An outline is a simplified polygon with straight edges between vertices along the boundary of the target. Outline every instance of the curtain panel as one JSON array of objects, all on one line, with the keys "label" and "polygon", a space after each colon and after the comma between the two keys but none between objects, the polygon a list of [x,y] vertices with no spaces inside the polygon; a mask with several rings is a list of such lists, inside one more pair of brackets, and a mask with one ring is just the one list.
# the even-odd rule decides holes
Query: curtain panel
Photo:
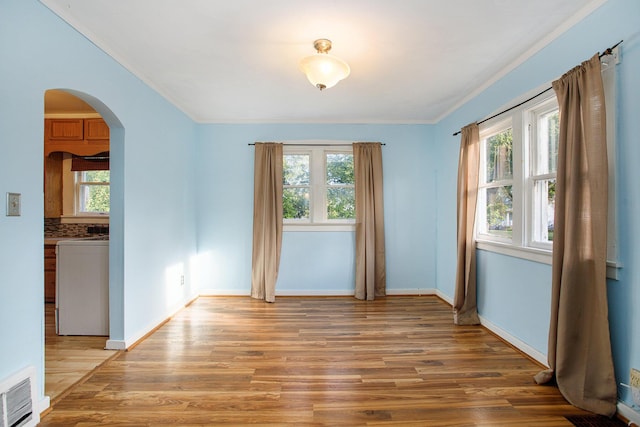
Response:
[{"label": "curtain panel", "polygon": [[254,175],[254,203],[251,297],[269,302],[275,302],[275,289],[279,266],[282,242],[283,207],[282,202],[283,176],[283,148],[281,143],[255,143]]},{"label": "curtain panel", "polygon": [[552,266],[552,293],[548,359],[550,368],[534,377],[539,384],[555,379],[561,392],[572,405],[603,415],[611,416],[615,413],[617,392],[610,343],[606,281],[607,218],[607,199],[608,181],[604,94],[599,56],[595,54],[590,60],[571,70],[552,84],[558,99],[560,114],[560,130],[557,173]]},{"label": "curtain panel", "polygon": [[477,312],[476,291],[476,245],[474,235],[474,229],[478,190],[480,153],[479,140],[479,128],[477,123],[472,123],[462,128],[458,171],[457,194],[457,266],[453,308],[454,316],[454,323],[458,325],[475,325],[480,323]]},{"label": "curtain panel", "polygon": [[373,300],[378,296],[384,296],[386,291],[385,241],[384,230],[382,152],[380,143],[353,143],[354,166],[356,225],[356,269],[355,298],[363,300]]}]

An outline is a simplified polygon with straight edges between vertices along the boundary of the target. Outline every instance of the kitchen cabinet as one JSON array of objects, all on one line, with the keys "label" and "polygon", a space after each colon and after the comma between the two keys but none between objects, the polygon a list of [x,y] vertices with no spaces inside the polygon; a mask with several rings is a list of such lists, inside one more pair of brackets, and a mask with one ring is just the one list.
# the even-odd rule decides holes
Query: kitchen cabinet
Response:
[{"label": "kitchen cabinet", "polygon": [[83,119],[45,119],[45,134],[51,141],[67,141],[72,140],[77,141],[83,139]]},{"label": "kitchen cabinet", "polygon": [[44,119],[44,218],[59,218],[63,213],[63,152],[83,156],[90,156],[100,153],[109,151],[110,139],[109,127],[102,118],[85,118],[73,119]]},{"label": "kitchen cabinet", "polygon": [[109,127],[103,119],[99,118],[95,118],[93,119],[84,119],[84,137],[86,140],[97,141],[95,140],[104,141],[108,141],[110,136],[109,133]]},{"label": "kitchen cabinet", "polygon": [[49,155],[44,157],[44,218],[59,218],[63,212],[63,208],[62,204],[63,200],[62,185],[63,181],[62,170],[62,164],[63,158],[61,152],[54,152]]},{"label": "kitchen cabinet", "polygon": [[56,152],[66,152],[81,156],[91,156],[102,152],[109,151],[109,128],[105,121],[101,118],[86,118],[84,119],[45,119],[44,134],[44,155],[47,156],[51,153]]},{"label": "kitchen cabinet", "polygon": [[56,244],[44,244],[44,294],[45,302],[50,303],[54,303],[56,294]]}]

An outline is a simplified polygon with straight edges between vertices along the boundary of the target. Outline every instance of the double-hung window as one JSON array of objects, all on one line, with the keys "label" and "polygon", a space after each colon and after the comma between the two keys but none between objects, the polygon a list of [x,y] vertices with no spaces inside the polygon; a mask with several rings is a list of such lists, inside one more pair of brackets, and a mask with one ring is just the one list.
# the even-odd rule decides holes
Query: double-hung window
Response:
[{"label": "double-hung window", "polygon": [[355,198],[353,152],[351,146],[325,146],[285,145],[283,152],[283,215],[285,230],[306,230],[351,229],[355,220]]},{"label": "double-hung window", "polygon": [[480,147],[481,153],[476,236],[480,247],[532,259],[550,262],[554,227],[555,186],[557,165],[559,118],[557,101],[553,92],[549,91],[546,96],[533,100],[501,116],[499,121],[488,122],[480,130]]},{"label": "double-hung window", "polygon": [[527,112],[530,121],[527,125],[529,137],[529,166],[525,191],[526,200],[530,201],[528,229],[528,242],[531,246],[551,250],[554,230],[554,219],[555,197],[559,131],[559,112],[557,102],[554,98],[540,104]]},{"label": "double-hung window", "polygon": [[[476,220],[477,248],[541,262],[550,263],[555,228],[554,221],[560,114],[555,93],[551,90],[485,123],[480,126],[480,162],[479,185]],[[607,135],[609,171],[608,273],[609,277],[615,278],[617,273],[617,247],[615,169],[616,92],[614,57],[603,62],[603,77],[607,118]]]},{"label": "double-hung window", "polygon": [[101,167],[75,167],[72,156],[67,153],[63,158],[62,172],[63,204],[63,210],[62,223],[108,223],[110,210],[110,172],[107,165],[105,169]]},{"label": "double-hung window", "polygon": [[108,214],[110,209],[110,170],[93,170],[91,171],[79,171],[75,172],[75,194],[76,212],[80,215],[85,215]]},{"label": "double-hung window", "polygon": [[501,242],[511,242],[513,238],[513,224],[514,220],[513,201],[513,183],[514,179],[513,166],[513,131],[510,120],[496,124],[483,131],[481,138],[481,154],[479,197],[478,233],[484,238]]}]

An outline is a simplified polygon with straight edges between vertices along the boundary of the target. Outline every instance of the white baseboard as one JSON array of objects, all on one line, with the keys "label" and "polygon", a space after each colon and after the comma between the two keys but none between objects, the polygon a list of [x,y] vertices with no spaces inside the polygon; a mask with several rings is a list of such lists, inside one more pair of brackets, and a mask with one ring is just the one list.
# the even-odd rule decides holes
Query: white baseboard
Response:
[{"label": "white baseboard", "polygon": [[441,299],[448,303],[451,306],[453,306],[453,298],[452,298],[446,294],[445,294],[441,291],[436,289],[435,294],[437,296]]},{"label": "white baseboard", "polygon": [[[494,324],[480,315],[480,319],[481,325],[508,343],[512,345],[533,359],[537,361],[546,367],[548,367],[547,356]],[[453,306],[453,298],[443,293],[439,289],[434,292],[441,299]]]},{"label": "white baseboard", "polygon": [[631,422],[635,423],[636,425],[640,425],[640,412],[636,410],[622,402],[619,401],[617,404],[617,412],[625,418]]},{"label": "white baseboard", "polygon": [[529,356],[544,366],[548,367],[547,355],[540,352],[524,342],[507,332],[481,316],[480,317],[481,325]]},{"label": "white baseboard", "polygon": [[110,339],[106,341],[105,349],[110,350],[126,350],[139,341],[156,328],[161,325],[198,298],[198,295],[192,295],[188,301],[175,307],[166,317],[157,320],[148,324],[147,327],[143,328],[133,335],[123,340],[118,340]]},{"label": "white baseboard", "polygon": [[41,414],[50,407],[51,403],[50,401],[50,397],[45,395],[45,396],[40,399],[37,403],[36,410],[37,410],[39,414]]},{"label": "white baseboard", "polygon": [[127,348],[126,342],[123,340],[113,340],[109,339],[106,343],[105,348],[107,350],[126,350]]}]

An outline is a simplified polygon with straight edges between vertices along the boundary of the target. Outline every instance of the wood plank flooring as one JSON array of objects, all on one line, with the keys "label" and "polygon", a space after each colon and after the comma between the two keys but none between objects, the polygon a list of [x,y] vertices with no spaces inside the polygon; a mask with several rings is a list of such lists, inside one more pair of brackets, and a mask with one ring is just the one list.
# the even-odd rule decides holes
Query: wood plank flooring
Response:
[{"label": "wood plank flooring", "polygon": [[563,416],[587,414],[566,402],[555,387],[536,385],[532,378],[540,367],[481,327],[452,325],[451,307],[435,297],[409,297],[391,296],[367,303],[348,297],[279,297],[274,305],[244,297],[201,297],[130,351],[121,353],[95,371],[91,377],[57,402],[41,422],[41,426],[85,426],[90,425],[165,426],[242,425],[294,426],[572,426]]},{"label": "wood plank flooring", "polygon": [[69,388],[82,379],[94,369],[118,352],[111,350],[104,350],[107,337],[95,336],[57,336],[55,326],[55,305],[49,302],[45,307],[45,394],[55,403]]}]

